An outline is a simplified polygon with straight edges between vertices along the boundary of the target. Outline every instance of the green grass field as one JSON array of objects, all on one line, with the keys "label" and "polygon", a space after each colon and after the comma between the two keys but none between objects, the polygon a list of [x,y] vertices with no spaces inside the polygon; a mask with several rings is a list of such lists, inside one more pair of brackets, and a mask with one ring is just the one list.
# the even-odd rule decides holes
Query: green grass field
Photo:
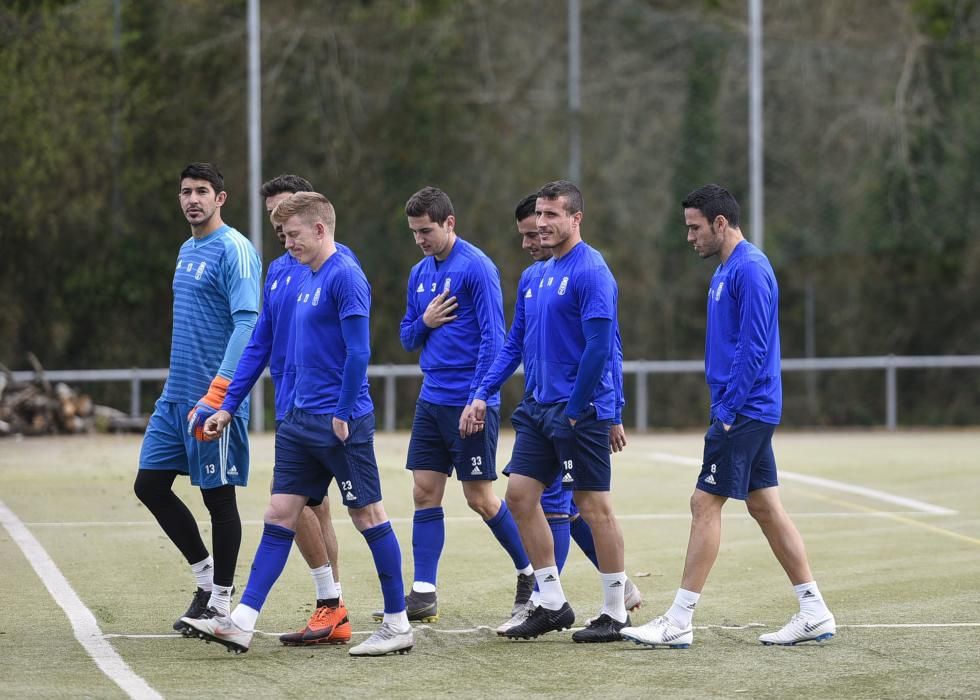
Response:
[{"label": "green grass field", "polygon": [[[345,648],[284,648],[271,636],[257,636],[248,655],[171,634],[171,622],[186,607],[193,584],[187,566],[131,492],[140,438],[99,436],[0,442],[0,501],[27,526],[96,620],[103,635],[132,671],[166,698],[251,698],[371,695],[375,697],[654,697],[845,697],[849,698],[980,697],[977,653],[980,631],[980,442],[979,432],[781,433],[775,439],[785,502],[803,533],[820,588],[838,618],[838,634],[830,643],[789,648],[760,646],[757,634],[781,626],[797,606],[792,590],[741,503],[727,505],[721,553],[697,612],[694,646],[687,650],[652,650],[628,644],[575,645],[567,632],[524,643],[499,640],[489,629],[509,617],[514,578],[510,560],[464,502],[458,486],[447,490],[447,542],[440,570],[440,621],[417,629],[417,645],[410,655],[370,659],[350,659]],[[646,598],[633,622],[646,622],[666,609],[678,584],[689,526],[687,504],[697,468],[684,462],[700,455],[701,434],[632,435],[627,451],[614,458],[614,497],[626,539],[627,570]],[[8,529],[0,528],[0,697],[127,697],[77,641],[66,613],[57,605]],[[335,507],[344,590],[358,641],[374,627],[369,615],[381,602],[369,551],[341,508]],[[407,434],[377,436],[386,506],[402,545],[405,576],[411,578],[411,478],[403,468]],[[280,633],[300,626],[312,609],[313,587],[303,560],[295,552],[259,619],[260,630]],[[272,461],[272,437],[252,439],[252,486],[238,493],[245,534],[236,582],[242,590],[260,533]],[[596,572],[573,544],[562,583],[581,621],[597,612],[600,596]],[[207,517],[199,496],[184,479],[177,488],[203,524]],[[886,500],[895,495],[954,511],[930,514],[914,504]],[[513,435],[501,436],[501,465],[510,453]],[[847,491],[848,484],[876,490],[873,494]],[[794,475],[833,480],[813,484]]]}]

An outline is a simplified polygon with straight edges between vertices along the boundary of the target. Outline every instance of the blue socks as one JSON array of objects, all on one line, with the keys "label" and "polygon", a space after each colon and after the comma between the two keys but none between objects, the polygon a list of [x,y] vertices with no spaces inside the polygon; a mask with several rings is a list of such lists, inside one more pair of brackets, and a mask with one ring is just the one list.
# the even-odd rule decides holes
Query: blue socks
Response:
[{"label": "blue socks", "polygon": [[362,533],[371,550],[380,582],[384,601],[384,612],[387,614],[405,611],[404,589],[401,570],[401,554],[399,544],[389,521],[363,531]]},{"label": "blue socks", "polygon": [[581,515],[570,522],[570,534],[582,551],[589,559],[597,569],[599,568],[592,532],[589,526]]},{"label": "blue socks", "polygon": [[266,523],[252,565],[248,581],[240,602],[255,610],[260,611],[272,587],[284,569],[295,535],[294,531],[278,525]]},{"label": "blue socks", "polygon": [[556,565],[560,573],[565,564],[569,553],[570,545],[570,523],[568,517],[560,517],[558,518],[548,518],[548,523],[551,530],[554,542],[554,550]]},{"label": "blue socks", "polygon": [[439,561],[445,542],[445,518],[442,506],[416,510],[414,515],[412,540],[414,564],[414,582],[425,582],[435,586]]},{"label": "blue socks", "polygon": [[501,500],[501,505],[497,514],[489,520],[485,521],[494,535],[511,557],[516,570],[521,571],[530,566],[530,561],[524,549],[516,523],[513,518],[505,501]]}]

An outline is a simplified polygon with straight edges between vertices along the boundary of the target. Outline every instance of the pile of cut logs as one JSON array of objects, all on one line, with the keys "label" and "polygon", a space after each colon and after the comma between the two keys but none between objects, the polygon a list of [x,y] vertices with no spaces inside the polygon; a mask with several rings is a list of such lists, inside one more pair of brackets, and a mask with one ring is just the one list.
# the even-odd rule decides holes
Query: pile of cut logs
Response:
[{"label": "pile of cut logs", "polygon": [[29,352],[28,359],[36,374],[30,382],[16,382],[8,368],[0,364],[0,436],[13,435],[42,435],[87,433],[95,430],[106,431],[118,430],[131,420],[126,414],[114,408],[96,405],[88,395],[80,394],[65,383],[51,383],[45,376],[44,369],[34,354]]}]

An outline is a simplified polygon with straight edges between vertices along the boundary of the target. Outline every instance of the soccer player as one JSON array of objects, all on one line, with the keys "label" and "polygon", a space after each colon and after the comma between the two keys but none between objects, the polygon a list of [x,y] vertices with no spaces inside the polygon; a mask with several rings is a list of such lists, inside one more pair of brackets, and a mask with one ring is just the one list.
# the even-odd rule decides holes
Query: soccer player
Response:
[{"label": "soccer player", "polygon": [[[535,213],[537,197],[535,193],[524,198],[514,210],[522,247],[534,261],[522,274],[518,284],[514,318],[503,347],[484,379],[470,408],[476,422],[483,420],[485,413],[485,398],[491,393],[495,393],[523,361],[525,386],[524,397],[511,419],[516,432],[521,432],[524,424],[522,418],[528,411],[527,404],[533,404],[535,367],[533,354],[537,335],[537,318],[533,310],[543,261],[551,259],[551,249],[541,248]],[[563,489],[560,473],[542,493],[541,505],[554,539],[556,566],[562,571],[573,538],[592,563],[598,568],[594,543],[589,526],[580,516],[572,498],[572,491]],[[616,416],[610,429],[610,449],[617,452],[625,448],[626,438],[621,417],[621,409],[624,404],[622,390],[622,360],[621,343],[616,333],[616,352],[612,357],[617,386]],[[537,606],[540,595],[536,589],[527,604],[496,629],[498,635],[523,622]],[[631,580],[627,579],[624,592],[625,606],[631,611],[640,607],[643,598]],[[553,454],[551,458],[556,464],[559,458]]]},{"label": "soccer player", "polygon": [[704,439],[703,464],[691,499],[692,523],[681,585],[668,612],[645,625],[622,630],[623,637],[651,646],[688,647],[693,641],[692,617],[720,546],[722,509],[729,497],[745,501],[750,515],[756,520],[794,588],[801,608],[780,631],[759,636],[761,643],[788,645],[831,638],[836,630],[835,621],[813,579],[802,538],[780,501],[775,460],[771,440],[781,416],[782,403],[777,284],[771,265],[763,252],[744,239],[739,227],[739,205],[731,194],[718,185],[706,185],[690,193],[683,201],[688,242],[703,260],[718,255],[721,261],[710,282],[707,305],[705,371],[711,397],[710,424]]},{"label": "soccer player", "polygon": [[[249,650],[256,620],[270,590],[284,568],[300,514],[307,502],[320,503],[331,480],[335,479],[354,524],[367,541],[373,555],[385,603],[384,622],[370,638],[349,650],[351,656],[376,656],[394,652],[405,653],[414,646],[414,634],[405,613],[400,548],[382,504],[379,475],[373,447],[374,416],[366,372],[370,356],[369,323],[371,296],[367,278],[353,257],[338,253],[334,240],[336,217],[332,204],[320,193],[299,192],[279,203],[271,216],[274,225],[282,225],[288,251],[310,271],[297,290],[293,332],[296,375],[293,407],[277,430],[274,481],[262,536],[240,604],[229,615],[197,620],[183,618],[204,640],[217,641],[236,653]],[[219,435],[229,423],[230,414],[222,411],[213,416],[205,426],[211,436]]]},{"label": "soccer player", "polygon": [[[191,237],[181,246],[173,279],[173,326],[169,373],[162,393],[155,405],[142,444],[134,490],[191,567],[198,586],[184,617],[197,618],[211,608],[222,613],[229,611],[236,563],[241,541],[241,524],[234,487],[247,485],[249,462],[247,429],[248,403],[243,401],[222,443],[196,441],[196,417],[219,408],[258,316],[261,261],[249,241],[236,230],[223,223],[220,210],[227,198],[220,169],[210,163],[191,163],[179,176],[179,201],[183,215],[191,227]],[[178,474],[189,475],[191,483],[199,488],[211,518],[213,556],[208,552],[192,513],[171,488]],[[173,625],[180,632],[186,627],[179,616]]]},{"label": "soccer player", "polygon": [[[296,369],[293,359],[291,330],[296,303],[293,295],[310,271],[285,252],[269,264],[263,292],[263,306],[251,338],[242,355],[221,409],[232,415],[247,396],[267,365],[270,369],[275,391],[275,412],[277,427],[292,407]],[[315,610],[302,630],[279,636],[284,645],[343,644],[350,640],[352,632],[346,609],[342,601],[337,564],[338,550],[336,535],[330,518],[329,499],[325,499],[316,507],[305,506],[297,523],[295,543],[309,566],[316,590]],[[314,190],[309,181],[296,175],[283,174],[263,184],[260,191],[269,214],[280,202],[297,192],[309,192]],[[334,243],[339,253],[354,256],[349,248],[339,243]],[[276,232],[282,245],[286,242],[281,225],[276,225]]]},{"label": "soccer player", "polygon": [[581,224],[584,214],[582,194],[573,183],[561,180],[547,184],[538,192],[535,211],[541,247],[551,250],[553,258],[542,264],[537,288],[532,288],[538,325],[534,350],[534,396],[511,458],[507,498],[532,561],[540,594],[539,605],[523,622],[503,632],[509,638],[531,638],[570,627],[576,618],[562,591],[552,535],[540,503],[543,490],[560,474],[564,488],[575,490],[574,500],[592,531],[598,561],[604,601],[599,615],[572,636],[576,642],[607,642],[620,640],[619,630],[630,623],[624,603],[625,572],[622,534],[614,514],[609,491],[611,483],[610,432],[616,413],[617,393],[610,361],[614,351],[617,316],[617,285],[601,254],[581,240]]},{"label": "soccer player", "polygon": [[415,510],[413,532],[414,581],[406,603],[410,620],[433,621],[438,617],[436,590],[438,564],[446,537],[442,503],[448,477],[455,471],[469,507],[479,514],[510,556],[518,573],[517,590],[512,615],[528,601],[533,584],[530,563],[507,505],[493,493],[492,481],[496,479],[495,459],[499,419],[499,394],[489,395],[486,421],[468,438],[461,437],[461,418],[503,342],[503,304],[497,268],[482,251],[456,235],[454,209],[447,193],[429,186],[412,195],[405,207],[409,227],[425,257],[413,267],[408,280],[406,313],[401,323],[401,342],[407,351],[421,349],[420,364],[424,378],[415,413],[406,466],[413,473]]}]

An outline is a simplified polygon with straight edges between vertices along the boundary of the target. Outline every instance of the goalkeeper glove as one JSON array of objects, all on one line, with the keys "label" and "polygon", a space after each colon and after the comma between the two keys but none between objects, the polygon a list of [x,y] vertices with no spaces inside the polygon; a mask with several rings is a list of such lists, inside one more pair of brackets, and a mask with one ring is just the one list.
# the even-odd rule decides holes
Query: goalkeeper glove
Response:
[{"label": "goalkeeper glove", "polygon": [[193,436],[200,441],[207,441],[211,439],[205,437],[203,430],[206,420],[220,409],[226,395],[227,390],[230,384],[230,380],[217,375],[210,384],[207,394],[198,401],[188,414],[188,434]]}]

